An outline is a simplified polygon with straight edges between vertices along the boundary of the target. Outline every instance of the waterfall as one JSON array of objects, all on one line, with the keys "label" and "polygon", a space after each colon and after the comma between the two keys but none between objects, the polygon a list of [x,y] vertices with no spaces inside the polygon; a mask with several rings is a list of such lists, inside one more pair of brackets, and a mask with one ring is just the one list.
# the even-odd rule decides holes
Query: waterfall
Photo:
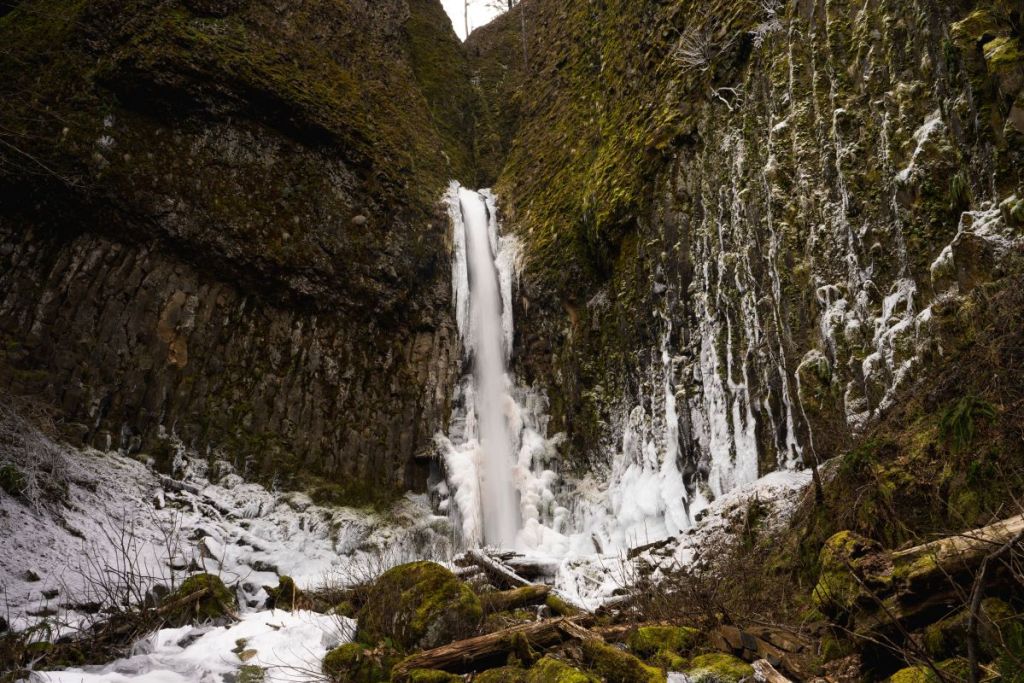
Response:
[{"label": "waterfall", "polygon": [[485,544],[498,547],[512,547],[519,524],[515,487],[512,480],[514,464],[510,434],[506,425],[506,405],[509,401],[506,389],[506,354],[502,321],[502,302],[499,273],[489,227],[489,212],[485,200],[479,193],[462,188],[459,195],[465,233],[467,262],[469,277],[470,327],[475,406],[479,436],[483,540]]},{"label": "waterfall", "polygon": [[520,422],[517,405],[511,396],[507,367],[512,341],[511,292],[513,259],[509,242],[498,239],[494,207],[489,193],[473,191],[453,184],[448,195],[449,211],[454,230],[453,290],[459,329],[465,356],[471,370],[460,387],[457,399],[462,405],[462,412],[453,418],[453,434],[441,438],[449,481],[453,488],[456,507],[452,512],[461,519],[462,541],[467,544],[510,548],[515,546],[521,518],[517,477],[517,444],[519,437],[509,426]]}]

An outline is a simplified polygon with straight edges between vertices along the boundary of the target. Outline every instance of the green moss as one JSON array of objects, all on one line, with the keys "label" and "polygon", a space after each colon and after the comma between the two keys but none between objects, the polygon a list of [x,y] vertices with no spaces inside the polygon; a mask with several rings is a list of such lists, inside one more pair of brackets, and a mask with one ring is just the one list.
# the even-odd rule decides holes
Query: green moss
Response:
[{"label": "green moss", "polygon": [[1006,28],[988,9],[977,9],[963,19],[951,25],[950,31],[954,42],[965,47],[971,47],[977,43],[1006,34]]},{"label": "green moss", "polygon": [[696,643],[701,633],[696,629],[688,627],[662,626],[646,626],[639,628],[628,637],[627,644],[631,650],[639,656],[645,658],[650,657],[661,651],[667,651],[679,654],[684,654],[690,651]]},{"label": "green moss", "polygon": [[336,615],[348,618],[356,618],[359,610],[348,600],[344,600],[333,607],[332,613]]},{"label": "green moss", "polygon": [[265,672],[262,667],[255,665],[244,665],[240,667],[237,676],[237,683],[264,683],[265,679]]},{"label": "green moss", "polygon": [[232,617],[237,609],[237,601],[234,593],[227,588],[219,577],[211,574],[204,573],[192,576],[186,579],[177,590],[167,596],[164,601],[163,605],[175,605],[174,609],[164,614],[165,623],[172,626],[182,626],[193,623],[204,623]]},{"label": "green moss", "polygon": [[392,668],[396,665],[400,658],[396,652],[386,647],[370,650],[356,643],[349,643],[330,651],[323,660],[322,669],[334,683],[377,683],[388,680]]},{"label": "green moss", "polygon": [[368,644],[373,644],[389,638],[400,648],[407,649],[435,647],[468,634],[476,628],[482,616],[481,604],[475,593],[445,568],[433,562],[423,561],[395,567],[379,577],[368,593],[365,606],[359,611],[357,639]]},{"label": "green moss", "polygon": [[378,487],[367,486],[365,482],[357,481],[350,481],[343,483],[333,482],[321,477],[314,477],[306,476],[297,484],[301,487],[307,489],[312,500],[319,505],[330,506],[340,506],[372,509],[378,511],[387,511],[402,495],[401,491],[385,486]]},{"label": "green moss", "polygon": [[693,683],[738,683],[743,680],[754,676],[754,670],[749,664],[731,655],[720,653],[714,653],[695,657],[690,663],[691,668],[687,673]]},{"label": "green moss", "polygon": [[855,567],[856,560],[878,545],[850,531],[841,531],[832,536],[821,549],[819,557],[819,578],[812,594],[812,600],[815,606],[825,613],[833,616],[851,611],[861,595],[861,587],[851,572]]},{"label": "green moss", "polygon": [[475,104],[466,57],[454,33],[439,31],[439,27],[446,25],[448,18],[439,4],[430,0],[412,0],[409,4],[409,17],[404,26],[404,41],[415,78],[428,104],[433,122],[445,144],[452,177],[469,186],[476,186],[472,150],[467,142],[466,130],[472,130],[473,122],[471,118]]},{"label": "green moss", "polygon": [[930,669],[924,666],[905,667],[895,673],[888,679],[888,683],[936,683],[938,678]]},{"label": "green moss", "polygon": [[609,683],[665,683],[665,675],[660,670],[645,664],[635,657],[613,646],[594,639],[584,641],[582,649],[587,666]]},{"label": "green moss", "polygon": [[550,593],[545,600],[545,605],[550,609],[553,614],[560,616],[573,616],[579,614],[579,610],[572,606],[556,595]]},{"label": "green moss", "polygon": [[279,577],[279,584],[276,588],[265,586],[264,588],[267,592],[270,599],[269,604],[272,608],[287,611],[309,609],[312,603],[296,585],[291,577],[283,575]]},{"label": "green moss", "polygon": [[414,669],[408,672],[406,679],[409,683],[457,683],[463,680],[462,677],[443,671],[424,669]]},{"label": "green moss", "polygon": [[512,666],[506,666],[485,671],[478,674],[473,678],[474,683],[528,683],[527,671],[520,667]]},{"label": "green moss", "polygon": [[1024,62],[1024,52],[1022,52],[1019,38],[1001,37],[993,40],[986,44],[984,50],[985,57],[990,69],[994,74],[1007,67],[1015,67]]},{"label": "green moss", "polygon": [[533,666],[525,679],[525,683],[598,683],[599,679],[552,657],[544,657]]}]

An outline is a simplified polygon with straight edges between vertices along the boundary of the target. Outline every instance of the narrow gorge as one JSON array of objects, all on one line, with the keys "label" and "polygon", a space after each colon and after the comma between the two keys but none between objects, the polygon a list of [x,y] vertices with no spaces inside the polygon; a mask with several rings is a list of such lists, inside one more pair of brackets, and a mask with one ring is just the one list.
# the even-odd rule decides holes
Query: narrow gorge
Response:
[{"label": "narrow gorge", "polygon": [[0,607],[0,682],[504,681],[930,683],[1024,680],[1024,9],[1017,0],[512,0],[467,0],[455,25],[485,11],[496,18],[459,40],[442,0],[0,0]]}]

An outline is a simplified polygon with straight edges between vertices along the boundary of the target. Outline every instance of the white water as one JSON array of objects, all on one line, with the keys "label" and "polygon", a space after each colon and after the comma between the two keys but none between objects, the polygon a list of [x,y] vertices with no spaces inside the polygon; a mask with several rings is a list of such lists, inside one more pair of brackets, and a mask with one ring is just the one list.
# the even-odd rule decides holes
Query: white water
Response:
[{"label": "white water", "polygon": [[506,406],[509,401],[505,388],[506,360],[507,356],[503,331],[503,305],[495,253],[489,227],[490,223],[487,202],[479,193],[463,188],[458,192],[465,233],[467,263],[469,276],[470,336],[473,368],[475,409],[479,439],[483,543],[498,547],[513,547],[519,526],[516,493],[512,477],[514,463],[511,440],[506,421]]}]

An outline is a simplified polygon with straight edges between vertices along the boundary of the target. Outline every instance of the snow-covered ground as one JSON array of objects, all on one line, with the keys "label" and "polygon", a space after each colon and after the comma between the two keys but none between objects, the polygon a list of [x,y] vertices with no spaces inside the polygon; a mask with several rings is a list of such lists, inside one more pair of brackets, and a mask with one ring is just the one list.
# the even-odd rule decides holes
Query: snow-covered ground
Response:
[{"label": "snow-covered ground", "polygon": [[[170,586],[194,570],[215,572],[238,591],[242,620],[230,626],[164,629],[138,643],[132,656],[107,665],[39,674],[39,680],[58,682],[219,683],[235,680],[243,664],[262,667],[269,681],[315,680],[324,653],[351,637],[351,621],[309,612],[266,611],[264,585],[276,585],[279,575],[289,574],[302,587],[359,582],[397,563],[421,558],[452,559],[452,532],[448,519],[434,515],[425,496],[409,494],[385,515],[371,511],[317,506],[305,494],[273,492],[229,472],[210,483],[205,462],[181,457],[182,474],[175,481],[157,474],[146,463],[114,453],[72,451],[79,469],[66,504],[33,510],[0,491],[0,535],[4,540],[0,572],[10,623],[19,629],[45,618],[63,625],[64,633],[90,618],[78,608],[97,597],[94,584],[108,571],[134,564],[143,578],[142,592],[156,582]],[[768,524],[784,522],[810,478],[807,472],[778,472],[714,500],[700,522],[665,545],[626,562],[624,549],[535,556],[552,567],[555,587],[571,600],[594,608],[629,584],[639,561],[659,571],[693,562],[703,548],[720,547],[728,528],[755,497],[768,508]],[[587,549],[587,542],[570,545]]]},{"label": "snow-covered ground", "polygon": [[279,574],[292,576],[299,586],[343,585],[371,578],[391,566],[419,558],[450,560],[452,535],[448,519],[433,514],[426,496],[409,494],[387,512],[315,505],[304,493],[276,492],[243,480],[221,461],[217,483],[209,482],[206,461],[178,456],[179,478],[162,477],[146,464],[117,453],[66,450],[74,473],[66,501],[31,507],[0,490],[0,594],[6,601],[1,614],[16,631],[46,620],[52,639],[89,623],[96,604],[111,600],[110,587],[129,599],[140,600],[158,584],[172,589],[185,576],[199,570],[215,573],[236,589],[243,620],[229,628],[167,629],[138,644],[136,656],[108,666],[45,676],[53,681],[226,681],[222,674],[238,670],[244,662],[232,650],[240,638],[252,640],[244,649],[257,651],[250,662],[269,669],[270,680],[294,680],[301,665],[314,671],[327,648],[343,641],[346,622],[314,613],[265,612],[266,586],[277,586]]},{"label": "snow-covered ground", "polygon": [[257,666],[263,669],[265,683],[318,680],[321,662],[327,651],[350,640],[354,621],[308,612],[288,612],[279,610],[244,613],[238,622],[228,627],[187,627],[161,630],[137,644],[133,655],[104,666],[40,673],[37,680],[55,683],[221,683],[236,680],[241,666]]}]

